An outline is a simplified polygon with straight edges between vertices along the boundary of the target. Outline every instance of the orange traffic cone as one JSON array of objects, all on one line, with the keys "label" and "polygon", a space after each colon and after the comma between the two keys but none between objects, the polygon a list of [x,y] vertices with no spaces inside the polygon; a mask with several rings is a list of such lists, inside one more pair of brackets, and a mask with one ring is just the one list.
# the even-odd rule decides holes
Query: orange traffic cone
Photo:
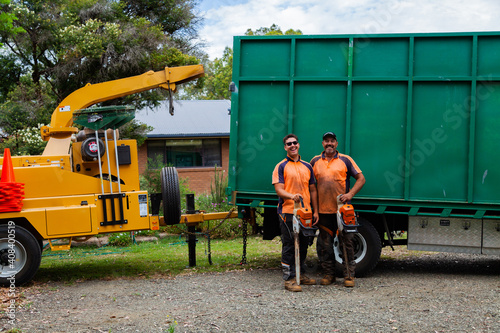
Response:
[{"label": "orange traffic cone", "polygon": [[14,212],[22,210],[24,195],[24,183],[15,183],[14,171],[11,158],[10,149],[6,148],[4,152],[4,156],[2,168],[2,172],[0,180],[0,212]]},{"label": "orange traffic cone", "polygon": [[13,169],[10,150],[9,148],[5,148],[3,161],[2,172],[0,182],[7,183],[15,183],[14,171]]}]

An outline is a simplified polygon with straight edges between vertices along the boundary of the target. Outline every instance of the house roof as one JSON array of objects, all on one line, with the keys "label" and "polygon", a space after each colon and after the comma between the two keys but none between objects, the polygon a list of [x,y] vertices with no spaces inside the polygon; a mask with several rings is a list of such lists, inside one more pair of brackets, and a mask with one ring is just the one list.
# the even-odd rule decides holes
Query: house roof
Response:
[{"label": "house roof", "polygon": [[147,138],[199,137],[214,137],[229,136],[230,130],[230,101],[226,100],[178,100],[174,101],[174,114],[172,117],[169,112],[169,100],[161,102],[158,107],[152,108],[146,108],[136,111],[135,119],[154,128],[155,129],[147,134]]}]

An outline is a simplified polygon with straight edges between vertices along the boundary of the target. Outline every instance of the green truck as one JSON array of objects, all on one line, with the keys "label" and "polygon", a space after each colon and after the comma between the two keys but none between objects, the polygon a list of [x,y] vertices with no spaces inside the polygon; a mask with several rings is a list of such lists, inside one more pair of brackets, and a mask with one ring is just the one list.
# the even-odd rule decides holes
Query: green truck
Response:
[{"label": "green truck", "polygon": [[[366,177],[366,184],[351,203],[359,214],[360,227],[356,236],[357,275],[367,274],[378,263],[382,246],[406,244],[412,250],[493,254],[500,255],[500,158],[497,151],[500,147],[500,32],[348,35],[234,36],[233,81],[231,85],[231,121],[228,193],[232,202],[242,210],[253,207],[264,207],[264,238],[272,238],[277,235],[276,195],[271,180],[272,169],[284,156],[282,138],[289,133],[295,133],[300,138],[302,159],[309,160],[322,151],[321,136],[325,131],[334,131],[337,135],[340,152],[352,156]],[[394,237],[402,231],[407,232],[407,237]]]}]

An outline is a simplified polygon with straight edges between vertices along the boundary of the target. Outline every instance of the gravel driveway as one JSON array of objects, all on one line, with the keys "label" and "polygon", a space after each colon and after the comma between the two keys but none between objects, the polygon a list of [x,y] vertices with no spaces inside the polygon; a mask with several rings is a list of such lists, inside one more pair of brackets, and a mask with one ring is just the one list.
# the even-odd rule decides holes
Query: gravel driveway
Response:
[{"label": "gravel driveway", "polygon": [[[174,278],[97,281],[86,281],[73,284],[51,283],[23,288],[24,297],[23,306],[16,311],[16,327],[23,332],[168,332],[169,327],[175,326],[175,332],[444,332],[500,332],[500,257],[441,253],[431,254],[404,251],[383,260],[369,276],[356,280],[357,286],[352,289],[343,288],[340,281],[330,286],[303,286],[303,293],[285,292],[279,269],[238,271],[215,274],[184,275]],[[8,324],[6,316],[2,314],[0,327],[5,331],[14,327]],[[321,278],[312,267],[309,276]],[[391,253],[387,248],[383,253]]]}]

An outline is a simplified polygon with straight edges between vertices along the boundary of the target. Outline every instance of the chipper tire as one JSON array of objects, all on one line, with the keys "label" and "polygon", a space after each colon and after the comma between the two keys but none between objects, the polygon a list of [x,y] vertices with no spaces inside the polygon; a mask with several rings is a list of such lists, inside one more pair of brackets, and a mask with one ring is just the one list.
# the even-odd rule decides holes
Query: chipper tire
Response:
[{"label": "chipper tire", "polygon": [[0,228],[0,286],[7,287],[12,285],[19,286],[30,281],[39,269],[41,258],[41,249],[38,241],[31,233],[21,226],[2,224]]},{"label": "chipper tire", "polygon": [[179,182],[177,170],[173,167],[164,167],[161,171],[161,181],[162,197],[164,218],[166,225],[174,225],[180,223],[181,211],[181,206],[180,195]]}]

